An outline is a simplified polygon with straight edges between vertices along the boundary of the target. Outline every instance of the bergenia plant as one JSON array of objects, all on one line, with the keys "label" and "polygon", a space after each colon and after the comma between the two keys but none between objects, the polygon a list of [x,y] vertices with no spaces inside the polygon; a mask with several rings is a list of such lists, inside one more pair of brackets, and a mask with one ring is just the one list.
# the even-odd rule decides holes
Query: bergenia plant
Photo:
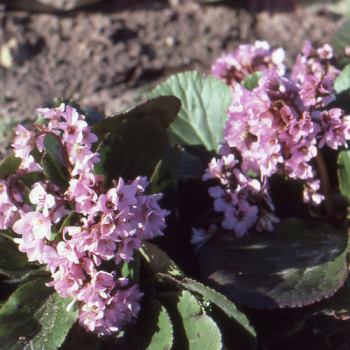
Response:
[{"label": "bergenia plant", "polygon": [[[333,348],[334,337],[347,328],[350,315],[350,292],[346,282],[348,267],[348,206],[350,202],[350,152],[346,150],[350,139],[350,107],[342,98],[350,87],[347,67],[341,72],[340,59],[346,59],[345,55],[334,52],[329,43],[316,49],[307,41],[291,70],[283,64],[285,54],[283,48],[271,49],[267,42],[258,41],[254,44],[241,45],[234,53],[226,53],[214,63],[209,76],[189,71],[172,77],[152,90],[148,100],[107,118],[92,110],[58,98],[47,107],[37,110],[38,118],[32,127],[16,126],[12,152],[0,166],[0,303],[0,347],[6,349],[190,349],[258,349],[302,348],[299,339],[304,336]],[[321,331],[312,330],[316,323]]]}]

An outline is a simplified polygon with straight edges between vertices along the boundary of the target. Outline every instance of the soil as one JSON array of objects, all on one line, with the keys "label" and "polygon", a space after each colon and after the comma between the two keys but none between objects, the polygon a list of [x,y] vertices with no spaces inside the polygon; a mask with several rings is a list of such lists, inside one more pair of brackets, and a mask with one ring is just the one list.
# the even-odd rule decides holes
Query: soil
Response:
[{"label": "soil", "polygon": [[239,44],[252,43],[256,40],[266,40],[274,47],[284,46],[286,53],[286,63],[290,66],[307,38],[317,47],[327,42],[339,24],[324,13],[307,13],[298,7],[291,12],[253,12],[248,9],[234,7],[221,4],[205,5],[190,1],[172,6],[165,3],[153,3],[149,1],[145,5],[118,11],[116,7],[103,5],[88,11],[73,11],[63,14],[52,14],[11,11],[0,11],[0,107],[0,159],[8,153],[14,124],[20,122],[27,126],[36,118],[35,109],[56,97],[72,98],[80,104],[96,108],[107,115],[117,112],[143,98],[157,84],[173,74],[189,70],[209,73],[212,62],[223,53],[233,51]]}]

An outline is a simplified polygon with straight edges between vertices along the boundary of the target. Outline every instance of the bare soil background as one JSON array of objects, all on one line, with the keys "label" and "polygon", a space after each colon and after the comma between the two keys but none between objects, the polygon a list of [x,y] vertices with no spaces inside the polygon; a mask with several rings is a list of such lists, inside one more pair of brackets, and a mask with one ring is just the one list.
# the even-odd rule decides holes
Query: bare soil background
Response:
[{"label": "bare soil background", "polygon": [[166,3],[149,2],[122,10],[116,6],[99,5],[89,10],[77,10],[62,14],[33,13],[3,10],[0,14],[0,159],[8,153],[14,124],[20,122],[27,126],[36,118],[35,109],[56,97],[72,98],[80,104],[95,108],[107,115],[117,112],[143,98],[157,84],[173,74],[190,70],[209,73],[212,62],[223,53],[233,51],[241,44],[252,43],[256,40],[266,40],[274,47],[283,46],[286,51],[286,62],[289,68],[307,38],[317,47],[327,42],[340,24],[323,11],[307,13],[297,6],[290,12],[276,11],[252,11],[252,7],[245,8],[223,5],[205,5],[190,1],[173,6]]}]

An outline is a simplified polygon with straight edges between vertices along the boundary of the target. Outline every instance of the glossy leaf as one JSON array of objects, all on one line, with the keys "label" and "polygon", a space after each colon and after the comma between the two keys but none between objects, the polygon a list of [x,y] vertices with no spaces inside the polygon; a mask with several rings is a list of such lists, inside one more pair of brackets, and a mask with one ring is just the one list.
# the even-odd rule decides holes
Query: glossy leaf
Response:
[{"label": "glossy leaf", "polygon": [[64,228],[67,226],[74,226],[77,222],[81,221],[79,219],[79,214],[74,211],[72,211],[72,212],[67,215],[69,216],[66,216],[59,230],[58,234],[62,237]]},{"label": "glossy leaf", "polygon": [[145,296],[141,302],[141,309],[137,318],[138,323],[131,327],[126,328],[124,334],[117,339],[113,348],[120,350],[132,350],[136,349],[143,350],[159,350],[172,349],[173,339],[173,327],[168,313],[164,306],[158,301]]},{"label": "glossy leaf", "polygon": [[12,174],[16,174],[17,170],[21,164],[22,162],[21,158],[16,158],[14,154],[14,152],[6,157],[0,165],[0,179],[6,180],[8,176]]},{"label": "glossy leaf", "polygon": [[338,162],[338,174],[341,193],[346,200],[350,203],[350,151],[341,151],[339,155]]},{"label": "glossy leaf", "polygon": [[117,127],[126,120],[137,118],[144,116],[151,116],[157,119],[164,128],[168,127],[175,119],[181,107],[181,103],[179,99],[173,96],[160,96],[144,101],[121,112],[112,115],[96,124],[92,128],[92,132],[97,135],[100,142],[102,142],[106,135]]},{"label": "glossy leaf", "polygon": [[266,232],[259,234],[253,233],[241,238],[234,238],[234,232],[227,235],[222,235],[204,245],[201,252],[200,263],[201,269],[206,281],[218,291],[238,303],[255,308],[271,308],[288,306],[292,307],[306,305],[318,301],[331,295],[342,286],[347,273],[346,255],[348,250],[348,237],[346,232],[340,231],[326,224],[312,222],[307,225],[297,219],[288,219],[276,226],[275,231],[270,233]]},{"label": "glossy leaf", "polygon": [[153,334],[151,341],[147,348],[147,349],[152,350],[158,350],[171,349],[173,342],[173,329],[171,321],[169,316],[165,308],[155,299],[151,300],[151,305],[152,309],[150,315],[152,317],[156,317],[158,318],[156,322],[157,326],[157,330]]},{"label": "glossy leaf", "polygon": [[41,328],[39,332],[31,339],[27,345],[28,350],[31,349],[42,349],[55,350],[60,347],[66,337],[69,330],[77,320],[78,312],[72,310],[68,312],[66,309],[68,305],[72,300],[70,297],[63,299],[57,293],[53,293],[38,312],[43,314],[40,319]]},{"label": "glossy leaf", "polygon": [[128,262],[122,262],[118,264],[117,269],[120,269],[120,276],[124,278],[128,278],[129,280],[130,285],[136,284],[139,283],[139,278],[140,260],[140,256],[138,252],[134,252],[133,256],[133,260],[127,263]]},{"label": "glossy leaf", "polygon": [[46,151],[50,153],[53,158],[61,164],[61,165],[66,166],[66,164],[64,160],[63,152],[59,142],[54,136],[50,135],[46,135],[44,139],[44,144]]},{"label": "glossy leaf", "polygon": [[263,73],[262,71],[258,71],[258,72],[253,73],[246,77],[241,83],[242,86],[249,90],[252,90],[258,86],[258,82],[260,78],[261,78]]},{"label": "glossy leaf", "polygon": [[7,347],[9,349],[18,342],[20,337],[26,338],[32,338],[40,331],[41,327],[40,320],[44,313],[42,308],[47,301],[49,297],[54,291],[54,289],[46,287],[45,283],[50,281],[50,279],[38,279],[22,286],[15,291],[0,310],[0,344]]},{"label": "glossy leaf", "polygon": [[245,328],[245,330],[255,337],[256,335],[255,330],[251,326],[248,319],[242,312],[238,311],[234,303],[229,300],[223,295],[208,287],[192,279],[186,278],[181,282],[181,286],[192,292],[196,292],[205,298],[219,307],[223,311],[231,318],[235,320],[241,325]]},{"label": "glossy leaf", "polygon": [[334,83],[334,87],[337,93],[342,93],[340,92],[347,91],[350,87],[350,65],[347,65],[342,71],[336,79]]},{"label": "glossy leaf", "polygon": [[2,274],[13,279],[19,279],[29,273],[33,270],[33,264],[29,263],[26,255],[18,250],[18,244],[17,244],[10,240],[0,241],[0,274]]},{"label": "glossy leaf", "polygon": [[141,250],[140,248],[141,255],[144,259],[148,267],[152,274],[162,273],[163,274],[168,274],[174,277],[180,277],[184,276],[182,272],[176,264],[169,258],[165,252],[164,252],[154,244],[150,243],[151,242],[144,241]]},{"label": "glossy leaf", "polygon": [[168,311],[174,327],[174,349],[204,350],[202,349],[220,350],[222,349],[221,334],[216,324],[213,319],[204,313],[200,305],[194,296],[189,291],[183,291],[181,292],[168,292],[159,294],[157,298],[166,308]]},{"label": "glossy leaf", "polygon": [[171,147],[163,154],[162,159],[166,164],[171,172],[172,178],[176,184],[179,180],[187,181],[189,179],[200,179],[203,173],[203,169],[202,164],[200,158],[186,151],[183,147],[179,146]]},{"label": "glossy leaf", "polygon": [[18,347],[21,349],[39,349],[56,350],[63,342],[69,330],[77,320],[78,311],[74,311],[67,312],[66,307],[71,302],[71,298],[62,299],[52,288],[47,287],[44,283],[49,281],[49,279],[39,279],[28,283],[17,289],[14,293],[0,310],[0,342],[4,347],[1,349],[14,349]]},{"label": "glossy leaf", "polygon": [[106,137],[100,145],[98,149],[100,156],[101,162],[95,165],[95,169],[96,173],[105,175],[106,183],[110,184],[112,180],[121,177],[126,181],[135,179],[138,176],[144,176],[151,177],[157,164],[168,147],[168,140],[163,127],[157,119],[148,115],[126,120],[115,128]]},{"label": "glossy leaf", "polygon": [[167,130],[169,137],[172,146],[177,145],[203,145],[208,150],[213,150],[217,151],[219,147],[218,143],[224,140],[222,131],[228,118],[226,111],[231,103],[231,93],[229,87],[218,79],[211,76],[204,77],[202,74],[195,72],[187,72],[172,76],[166,81],[157,86],[150,94],[149,97],[153,97],[166,94],[171,94],[179,98],[182,103],[182,107],[177,118],[170,126]]},{"label": "glossy leaf", "polygon": [[44,173],[50,181],[57,185],[63,189],[69,188],[68,187],[69,175],[66,167],[62,165],[48,152],[46,152],[43,158],[41,163]]}]

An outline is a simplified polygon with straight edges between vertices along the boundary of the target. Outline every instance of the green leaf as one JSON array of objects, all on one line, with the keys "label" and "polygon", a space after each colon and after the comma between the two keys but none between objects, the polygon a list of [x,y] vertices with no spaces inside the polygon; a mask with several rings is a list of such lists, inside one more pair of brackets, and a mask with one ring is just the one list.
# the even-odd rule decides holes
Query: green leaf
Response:
[{"label": "green leaf", "polygon": [[165,308],[158,301],[153,299],[151,302],[152,312],[151,310],[150,316],[157,317],[156,323],[158,329],[154,333],[152,337],[151,341],[147,348],[149,350],[158,350],[171,349],[173,342],[173,329],[171,321],[169,316]]},{"label": "green leaf", "polygon": [[82,113],[85,117],[85,121],[89,124],[87,125],[91,126],[105,119],[105,115],[104,115],[96,110],[87,106],[81,106],[79,109],[79,113],[81,109],[81,115]]},{"label": "green leaf", "polygon": [[111,116],[99,122],[92,127],[92,133],[96,134],[101,143],[105,136],[126,120],[137,118],[144,116],[152,116],[157,119],[164,128],[168,127],[175,119],[180,109],[181,105],[180,100],[173,96],[159,96],[159,97],[147,100]]},{"label": "green leaf", "polygon": [[169,146],[167,137],[163,127],[157,119],[149,115],[145,115],[140,117],[126,120],[122,123],[114,128],[105,138],[98,148],[100,155],[101,162],[95,165],[95,170],[97,174],[104,174],[106,179],[106,183],[110,184],[113,179],[117,180],[121,176],[125,181],[134,179],[138,176],[145,176],[150,177],[153,173],[156,166],[163,154]]},{"label": "green leaf", "polygon": [[166,81],[157,86],[150,94],[149,97],[153,97],[166,94],[171,94],[179,98],[182,103],[182,107],[177,118],[170,126],[167,130],[171,145],[203,145],[208,150],[213,150],[218,151],[219,147],[218,143],[224,140],[223,133],[225,123],[228,118],[226,111],[231,103],[231,92],[229,87],[218,79],[211,76],[205,78],[202,74],[195,72],[186,72],[171,77]]},{"label": "green leaf", "polygon": [[334,33],[331,39],[331,43],[333,47],[338,53],[338,54],[343,55],[345,47],[349,46],[350,44],[350,20],[348,20]]},{"label": "green leaf", "polygon": [[28,343],[25,349],[43,349],[54,350],[58,349],[65,339],[69,330],[77,320],[77,318],[79,311],[72,311],[68,312],[66,309],[68,305],[73,300],[69,297],[65,299],[60,297],[57,293],[51,295],[38,312],[38,314],[43,314],[40,318],[41,329]]},{"label": "green leaf", "polygon": [[350,87],[350,64],[345,67],[336,79],[334,83],[334,87],[337,93],[340,93],[349,89]]},{"label": "green leaf", "polygon": [[181,283],[182,287],[199,294],[203,297],[206,302],[210,301],[211,315],[213,319],[217,322],[222,334],[224,343],[235,349],[239,349],[246,350],[250,349],[255,350],[257,343],[255,330],[251,327],[248,319],[243,313],[237,310],[235,305],[224,296],[210,288],[194,280],[186,278]]},{"label": "green leaf", "polygon": [[262,71],[259,71],[255,72],[246,77],[241,83],[241,85],[245,88],[249,90],[252,90],[258,86],[258,82],[261,77],[262,77],[263,73]]},{"label": "green leaf", "polygon": [[162,159],[168,167],[171,173],[173,179],[176,184],[180,180],[186,181],[189,179],[200,179],[203,173],[203,169],[202,164],[200,158],[186,151],[183,147],[179,146],[170,147],[163,155]]},{"label": "green leaf", "polygon": [[134,284],[138,284],[139,282],[140,256],[136,251],[133,256],[133,260],[127,263],[128,262],[123,262],[119,264],[121,271],[120,275],[124,278],[128,278],[131,285]]},{"label": "green leaf", "polygon": [[162,159],[157,165],[153,174],[150,180],[150,190],[151,194],[163,193],[167,188],[175,188],[175,183],[170,169],[166,162]]},{"label": "green leaf", "polygon": [[41,328],[40,322],[43,312],[40,311],[42,307],[48,299],[49,296],[54,292],[53,288],[46,287],[45,283],[50,281],[50,279],[38,279],[24,285],[16,290],[5,304],[0,310],[0,344],[5,346],[9,349],[18,342],[19,337],[32,338]]},{"label": "green leaf", "polygon": [[123,335],[118,337],[114,343],[113,349],[124,350],[132,350],[136,349],[143,350],[159,350],[172,349],[173,339],[173,329],[171,320],[165,307],[158,301],[145,296],[141,302],[141,309],[137,317],[137,323],[132,327],[127,327]]},{"label": "green leaf", "polygon": [[18,250],[18,245],[9,239],[4,241],[0,241],[0,273],[14,279],[19,279],[21,278],[33,270],[33,264],[29,263],[26,255]]},{"label": "green leaf", "polygon": [[300,219],[288,219],[275,226],[275,230],[270,233],[264,232],[263,234],[253,233],[241,238],[235,238],[234,233],[218,236],[203,246],[200,259],[200,266],[206,281],[225,296],[243,305],[255,308],[271,308],[288,306],[292,307],[310,304],[330,296],[343,285],[347,272],[346,256],[348,249],[348,236],[346,232],[340,231],[326,224],[309,221],[307,225]]},{"label": "green leaf", "polygon": [[46,270],[47,266],[45,265],[44,265],[31,270],[30,271],[19,278],[15,279],[7,280],[6,283],[9,284],[17,284],[18,282],[19,286],[21,286],[25,284],[40,278],[46,278],[51,276],[51,272]]},{"label": "green leaf", "polygon": [[12,174],[16,174],[17,171],[22,162],[21,158],[16,158],[14,154],[15,153],[12,153],[4,159],[2,163],[0,165],[0,179],[6,180],[8,176]]},{"label": "green leaf", "polygon": [[79,220],[79,214],[74,211],[72,211],[65,219],[62,224],[59,230],[58,234],[62,237],[64,228],[67,226],[74,226]]},{"label": "green leaf", "polygon": [[212,289],[194,280],[186,278],[181,282],[181,286],[191,291],[191,292],[195,292],[206,298],[208,300],[216,305],[223,311],[232,319],[236,320],[239,324],[243,326],[251,335],[255,337],[256,333],[254,329],[250,326],[249,321],[245,315],[241,312],[237,310],[236,306],[230,301],[226,297]]},{"label": "green leaf", "polygon": [[66,167],[60,164],[49,152],[45,152],[45,153],[42,159],[42,163],[41,163],[44,173],[50,181],[57,185],[63,189],[67,189],[68,188],[69,180],[69,175]]},{"label": "green leaf", "polygon": [[204,350],[202,349],[218,350],[222,350],[221,334],[216,324],[213,319],[204,313],[200,305],[194,296],[189,291],[184,291],[180,292],[168,292],[157,295],[157,299],[165,306],[168,311],[173,324],[174,332],[174,349]]},{"label": "green leaf", "polygon": [[179,268],[167,255],[167,254],[155,245],[144,240],[142,248],[140,248],[141,255],[145,260],[147,264],[148,268],[152,274],[162,273],[163,274],[168,274],[176,278],[179,278],[184,276],[183,272]]},{"label": "green leaf", "polygon": [[50,153],[53,158],[62,165],[66,167],[66,164],[64,158],[62,149],[60,143],[54,136],[50,135],[46,135],[44,139],[44,144],[46,151]]},{"label": "green leaf", "polygon": [[74,312],[67,312],[66,307],[71,301],[70,297],[65,299],[61,298],[53,289],[44,285],[51,279],[38,279],[22,286],[15,291],[3,306],[0,311],[0,344],[3,345],[2,350],[18,349],[39,349],[56,350],[63,342],[70,328],[77,320],[78,311]]},{"label": "green leaf", "polygon": [[350,203],[350,151],[345,151],[345,150],[340,152],[338,160],[338,174],[341,193],[344,198]]}]

